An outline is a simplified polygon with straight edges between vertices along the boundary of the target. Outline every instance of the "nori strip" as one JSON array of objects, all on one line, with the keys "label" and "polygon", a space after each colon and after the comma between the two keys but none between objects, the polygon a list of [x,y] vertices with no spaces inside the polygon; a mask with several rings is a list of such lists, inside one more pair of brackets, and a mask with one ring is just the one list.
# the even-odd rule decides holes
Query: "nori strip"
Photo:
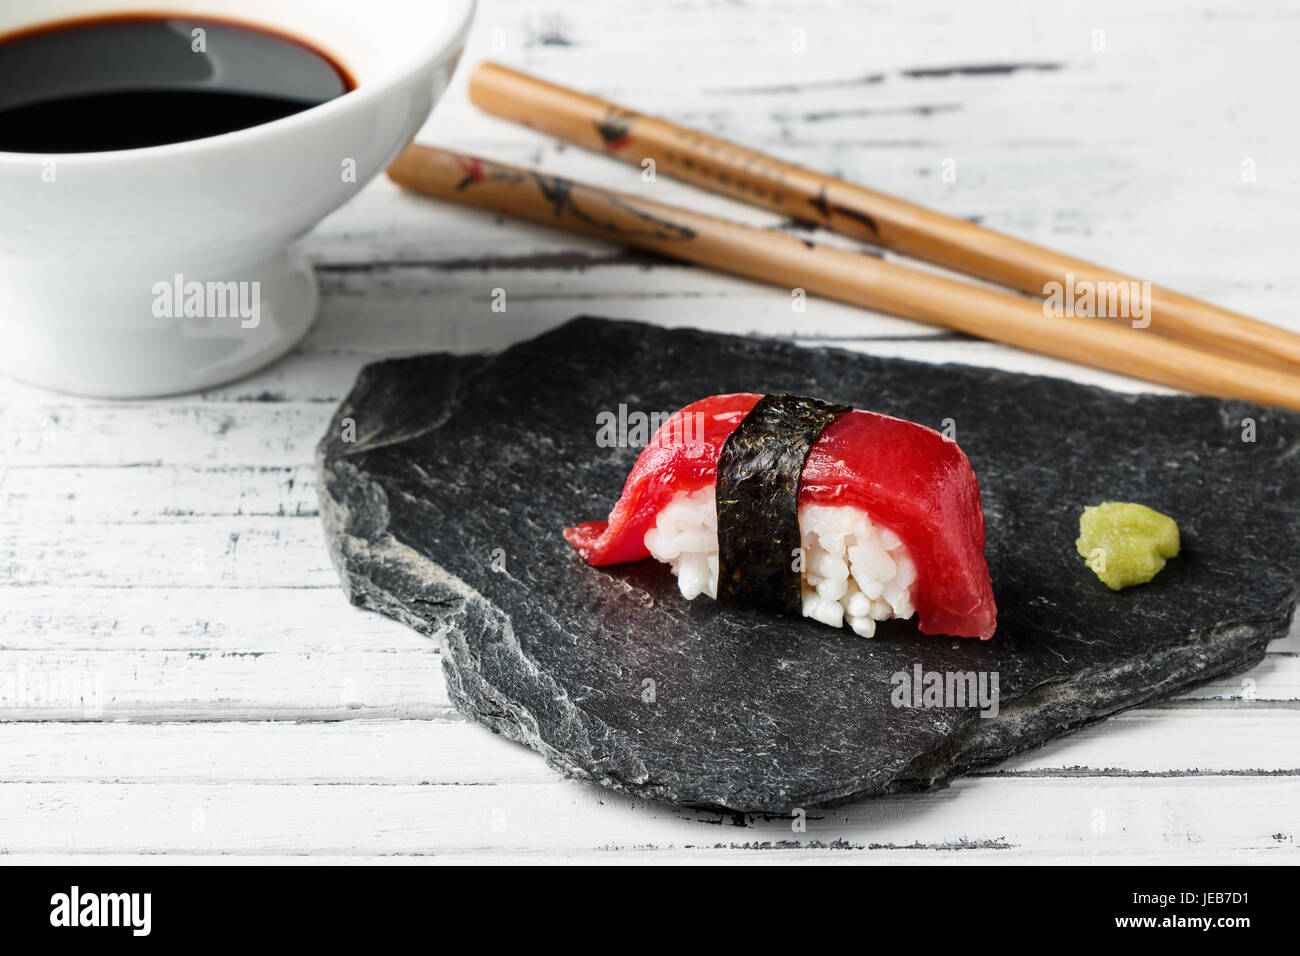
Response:
[{"label": "nori strip", "polygon": [[827,425],[852,408],[806,397],[783,394],[763,396],[725,442],[717,464],[716,495],[719,572],[717,595],[718,603],[749,606],[780,613],[802,613],[802,586],[796,550],[801,546],[798,518],[798,501],[802,472],[809,452]]}]

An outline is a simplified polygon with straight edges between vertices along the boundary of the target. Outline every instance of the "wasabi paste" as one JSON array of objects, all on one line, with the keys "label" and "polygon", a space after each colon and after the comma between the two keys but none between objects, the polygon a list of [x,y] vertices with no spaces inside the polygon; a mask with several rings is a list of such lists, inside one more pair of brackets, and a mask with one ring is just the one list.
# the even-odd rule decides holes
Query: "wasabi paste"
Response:
[{"label": "wasabi paste", "polygon": [[1114,591],[1150,581],[1165,565],[1167,559],[1178,554],[1180,547],[1179,529],[1173,519],[1141,504],[1122,502],[1105,502],[1098,506],[1086,507],[1080,518],[1080,534],[1076,544],[1078,552],[1101,581]]}]

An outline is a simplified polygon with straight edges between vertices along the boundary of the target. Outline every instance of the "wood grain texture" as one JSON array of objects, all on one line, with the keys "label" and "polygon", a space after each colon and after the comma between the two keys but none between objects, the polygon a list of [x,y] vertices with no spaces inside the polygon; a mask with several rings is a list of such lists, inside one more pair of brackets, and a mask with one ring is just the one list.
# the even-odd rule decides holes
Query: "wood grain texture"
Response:
[{"label": "wood grain texture", "polygon": [[[305,238],[324,295],[317,328],[288,359],[245,380],[197,395],[140,404],[73,399],[0,380],[0,852],[14,862],[61,860],[82,851],[108,862],[143,853],[178,860],[657,863],[1246,861],[1295,863],[1300,829],[1300,638],[1293,632],[1251,674],[1209,684],[1178,701],[1095,725],[938,794],[891,798],[827,813],[796,834],[787,820],[721,819],[641,804],[555,777],[536,756],[459,719],[447,702],[436,641],[347,606],[336,585],[317,522],[312,448],[362,364],[388,355],[501,348],[584,312],[847,347],[883,355],[999,366],[1139,391],[1145,384],[817,299],[795,314],[788,293],[407,195],[379,180]],[[1031,5],[1014,2],[779,2],[746,7],[706,2],[581,4],[573,0],[483,0],[465,62],[491,57],[1080,257],[1116,266],[1224,306],[1300,330],[1300,237],[1290,223],[1300,195],[1300,126],[1287,120],[1299,72],[1300,12],[1282,0],[1187,6],[1177,0]],[[850,248],[851,242],[662,178],[646,183],[635,171],[475,112],[460,75],[421,139]],[[506,290],[507,312],[491,311],[493,289]],[[794,30],[803,30],[808,52],[793,52]]]}]

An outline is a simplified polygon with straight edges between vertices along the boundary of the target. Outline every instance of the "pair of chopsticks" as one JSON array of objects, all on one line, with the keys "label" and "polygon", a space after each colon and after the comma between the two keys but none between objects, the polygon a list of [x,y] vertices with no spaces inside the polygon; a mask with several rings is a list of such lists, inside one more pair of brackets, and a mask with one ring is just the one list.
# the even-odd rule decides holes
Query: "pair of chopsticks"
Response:
[{"label": "pair of chopsticks", "polygon": [[[470,100],[486,111],[635,164],[653,159],[655,171],[1035,297],[992,290],[778,232],[751,227],[626,194],[431,147],[412,145],[388,169],[399,185],[427,194],[595,236],[689,262],[1020,347],[1027,350],[1203,394],[1239,398],[1300,410],[1300,336],[1230,311],[850,183],[488,62],[478,67],[470,79]],[[1089,289],[1117,315],[1052,317],[1043,308],[1053,282],[1065,290]]]}]

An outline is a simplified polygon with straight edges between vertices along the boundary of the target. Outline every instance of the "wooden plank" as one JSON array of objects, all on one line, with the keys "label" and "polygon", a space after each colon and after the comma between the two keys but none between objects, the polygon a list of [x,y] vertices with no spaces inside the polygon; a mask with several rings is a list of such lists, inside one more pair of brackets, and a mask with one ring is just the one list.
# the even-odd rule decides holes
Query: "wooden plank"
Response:
[{"label": "wooden plank", "polygon": [[[375,720],[331,723],[271,723],[251,722],[142,724],[114,722],[0,724],[0,783],[115,783],[276,784],[491,785],[551,781],[557,777],[540,756],[465,720]],[[1300,710],[1256,709],[1248,711],[1141,709],[1086,727],[981,773],[982,778],[1212,777],[1300,777]]]},{"label": "wooden plank", "polygon": [[[45,650],[7,649],[0,653],[0,720],[21,721],[71,720],[339,720],[402,717],[444,716],[450,714],[437,643],[372,614],[351,640],[343,640],[336,628],[325,632],[336,642],[316,649],[301,638],[279,645],[280,611],[272,591],[264,602],[248,608],[246,624],[215,617],[214,630],[227,633],[208,642],[173,638],[167,630],[153,631],[145,641],[133,635],[132,643],[150,643],[153,648],[112,647],[111,627],[97,632],[101,648]],[[1192,689],[1161,707],[1175,708],[1300,709],[1300,665],[1292,654],[1272,654],[1247,674],[1219,679]],[[41,643],[40,631],[14,641],[23,644]],[[193,604],[195,591],[177,598]],[[363,613],[342,610],[344,620]],[[206,617],[191,627],[212,626]]]},{"label": "wooden plank", "polygon": [[[754,845],[745,848],[635,848],[555,849],[531,852],[489,849],[454,852],[370,855],[291,854],[231,854],[218,851],[208,854],[96,854],[92,856],[76,853],[7,854],[0,858],[0,866],[67,866],[72,859],[100,866],[458,866],[484,865],[505,866],[569,865],[608,866],[849,866],[874,865],[915,866],[920,865],[975,866],[1021,865],[1026,862],[1010,849],[994,850],[964,849],[958,854],[946,849],[898,848],[865,853],[838,846],[807,848],[782,844]],[[1179,851],[1177,858],[1179,865],[1208,865],[1295,866],[1289,855],[1268,852],[1246,856],[1227,847],[1209,851]],[[1110,866],[1104,855],[1084,858],[1068,853],[1036,853],[1031,861],[1038,866]],[[1143,862],[1139,857],[1128,862]]]},{"label": "wooden plank", "polygon": [[350,606],[341,591],[331,588],[210,588],[197,595],[192,588],[141,586],[117,589],[91,585],[17,588],[7,593],[15,599],[0,604],[0,653],[35,652],[89,665],[88,651],[127,659],[139,652],[209,653],[213,657],[251,657],[258,652],[308,655],[340,650],[400,653],[426,650],[437,643],[384,616]]},{"label": "wooden plank", "polygon": [[140,586],[202,589],[235,587],[255,589],[297,587],[332,589],[337,586],[337,574],[330,563],[319,524],[309,519],[268,517],[234,519],[198,518],[177,524],[81,525],[40,523],[0,525],[0,564],[11,587],[80,585],[116,589]]},{"label": "wooden plank", "polygon": [[436,644],[426,641],[419,647],[402,646],[370,650],[333,648],[317,651],[274,651],[275,610],[269,604],[263,611],[270,617],[263,640],[242,651],[189,650],[72,652],[4,651],[0,665],[0,721],[215,721],[230,720],[327,721],[381,718],[453,718]]},{"label": "wooden plank", "polygon": [[953,853],[1007,850],[1023,861],[1069,855],[1084,860],[1118,862],[1227,854],[1243,857],[1298,859],[1295,834],[1300,822],[1295,778],[1207,778],[1163,779],[968,779],[935,794],[888,797],[807,815],[802,833],[786,818],[736,820],[730,816],[669,809],[619,797],[594,785],[567,781],[476,786],[405,785],[301,785],[163,782],[156,784],[0,783],[0,851],[9,854],[89,853],[288,854],[482,853],[493,849],[515,854],[659,848],[672,850],[830,848],[871,860],[904,849]]},{"label": "wooden plank", "polygon": [[307,464],[265,465],[213,465],[160,463],[136,466],[52,466],[10,467],[0,482],[0,523],[27,526],[37,523],[98,524],[184,523],[194,519],[317,518],[318,505],[314,466]]}]

